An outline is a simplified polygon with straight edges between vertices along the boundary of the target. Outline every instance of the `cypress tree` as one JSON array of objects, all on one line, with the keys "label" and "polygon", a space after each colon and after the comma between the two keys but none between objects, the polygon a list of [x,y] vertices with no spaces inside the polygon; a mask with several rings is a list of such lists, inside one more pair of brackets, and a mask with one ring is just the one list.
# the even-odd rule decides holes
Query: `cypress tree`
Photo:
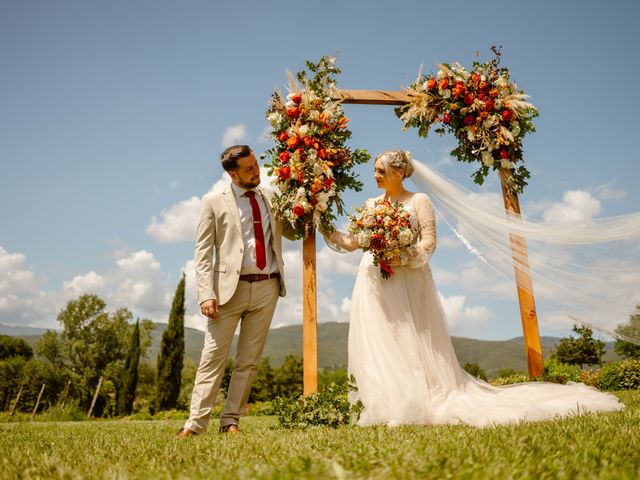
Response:
[{"label": "cypress tree", "polygon": [[184,304],[185,294],[185,277],[183,273],[175,293],[168,325],[163,333],[161,346],[157,361],[157,374],[155,411],[168,410],[176,407],[181,387],[181,377],[185,347],[184,342],[184,320],[185,308]]},{"label": "cypress tree", "polygon": [[125,363],[123,383],[119,392],[118,409],[120,415],[131,415],[138,381],[138,366],[141,353],[140,342],[139,318],[134,327],[131,337],[130,344]]}]

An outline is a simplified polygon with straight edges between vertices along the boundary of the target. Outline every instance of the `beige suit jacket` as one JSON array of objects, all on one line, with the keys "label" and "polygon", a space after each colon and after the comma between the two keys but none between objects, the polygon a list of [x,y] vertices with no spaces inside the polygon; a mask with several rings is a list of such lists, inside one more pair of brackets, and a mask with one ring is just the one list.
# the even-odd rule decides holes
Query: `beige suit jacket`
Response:
[{"label": "beige suit jacket", "polygon": [[[229,301],[236,289],[239,280],[244,248],[239,212],[236,200],[231,187],[227,186],[222,192],[205,194],[202,199],[198,225],[195,251],[196,275],[199,303],[216,298],[221,306]],[[282,253],[282,228],[280,222],[276,221],[271,210],[271,202],[275,194],[270,188],[257,187],[267,204],[272,230],[272,244],[280,274],[280,296],[284,296],[286,292],[284,280],[284,267]]]}]

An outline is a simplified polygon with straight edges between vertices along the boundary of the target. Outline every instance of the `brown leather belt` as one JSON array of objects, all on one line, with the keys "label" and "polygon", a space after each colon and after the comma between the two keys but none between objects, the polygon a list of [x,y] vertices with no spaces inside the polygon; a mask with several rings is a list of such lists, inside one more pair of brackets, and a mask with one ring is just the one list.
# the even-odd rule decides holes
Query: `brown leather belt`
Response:
[{"label": "brown leather belt", "polygon": [[248,274],[240,275],[239,278],[242,281],[253,282],[257,282],[280,277],[280,273],[278,272],[268,274]]}]

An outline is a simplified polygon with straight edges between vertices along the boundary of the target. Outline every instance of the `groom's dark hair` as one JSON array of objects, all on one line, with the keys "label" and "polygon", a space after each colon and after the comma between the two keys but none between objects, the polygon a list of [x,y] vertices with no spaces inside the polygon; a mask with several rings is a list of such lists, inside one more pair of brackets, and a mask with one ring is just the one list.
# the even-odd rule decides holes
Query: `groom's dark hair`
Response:
[{"label": "groom's dark hair", "polygon": [[249,146],[245,145],[235,145],[227,148],[221,155],[221,162],[224,169],[227,172],[235,170],[238,168],[237,161],[241,158],[246,157],[252,154],[252,151]]}]

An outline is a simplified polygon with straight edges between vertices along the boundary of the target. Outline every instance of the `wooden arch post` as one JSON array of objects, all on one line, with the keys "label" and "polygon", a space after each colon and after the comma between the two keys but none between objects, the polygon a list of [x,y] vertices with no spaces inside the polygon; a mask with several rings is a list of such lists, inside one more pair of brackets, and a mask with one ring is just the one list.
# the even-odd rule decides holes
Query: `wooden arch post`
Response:
[{"label": "wooden arch post", "polygon": [[[525,239],[520,236],[511,234],[510,237],[516,277],[516,284],[522,322],[529,376],[534,379],[543,373],[543,359],[531,278],[528,272],[528,258]],[[306,238],[303,245],[303,284],[304,306],[303,329],[304,395],[317,391],[317,333],[316,266],[316,258],[315,231]],[[345,104],[400,105],[407,103],[409,99],[405,93],[396,91],[360,90],[339,90],[335,98]],[[505,209],[519,216],[521,211],[516,193],[509,193],[506,187],[506,181],[510,172],[500,169],[500,176]]]}]

